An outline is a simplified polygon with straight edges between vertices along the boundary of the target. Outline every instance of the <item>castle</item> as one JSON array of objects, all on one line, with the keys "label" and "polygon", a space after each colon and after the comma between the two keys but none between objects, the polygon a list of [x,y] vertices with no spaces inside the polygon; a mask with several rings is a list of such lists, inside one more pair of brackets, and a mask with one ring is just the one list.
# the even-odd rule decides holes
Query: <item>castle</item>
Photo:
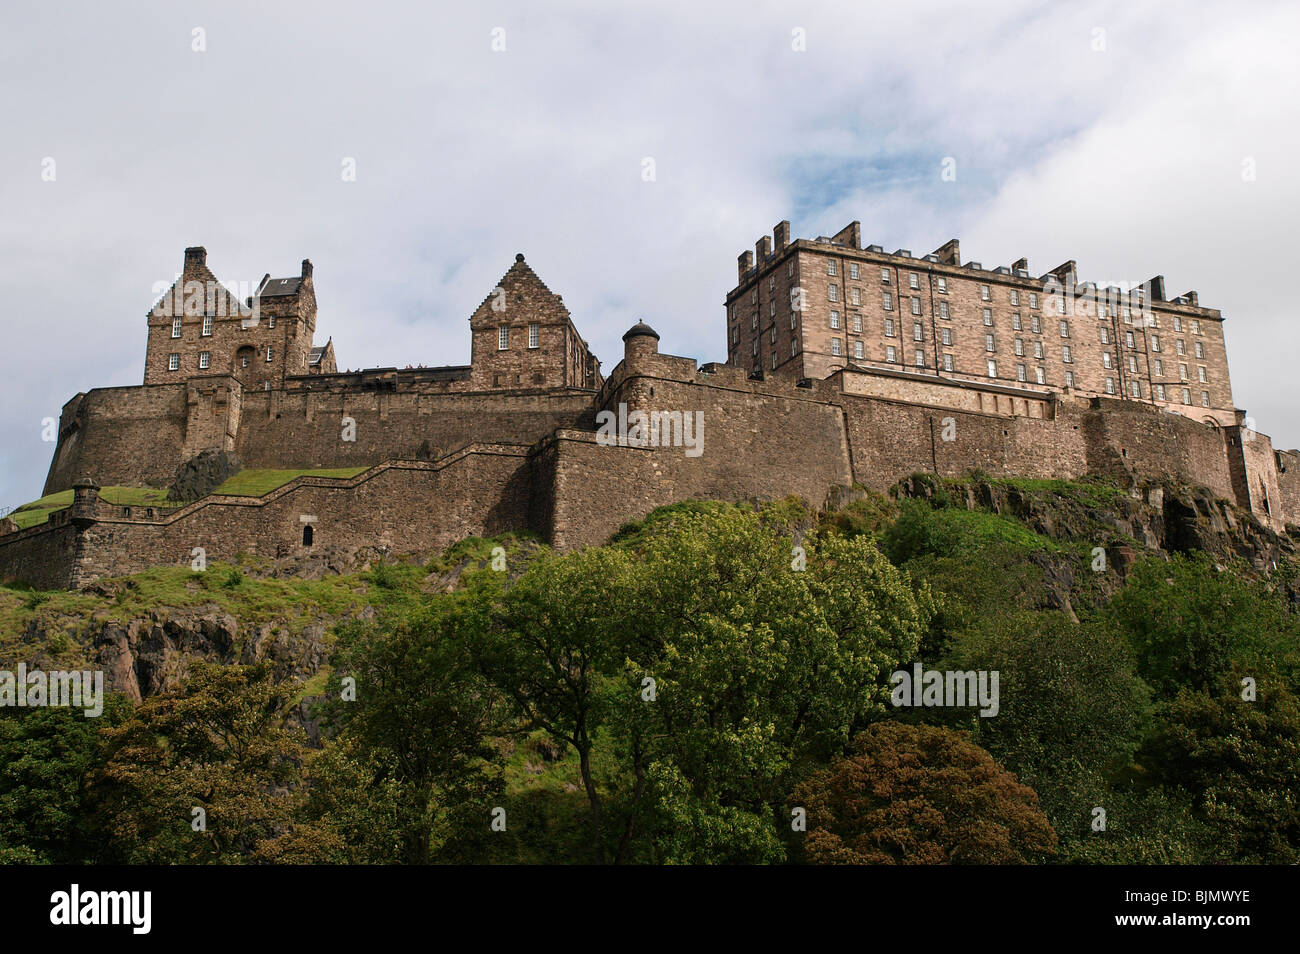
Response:
[{"label": "castle", "polygon": [[[149,312],[144,384],[79,393],[64,406],[45,493],[74,489],[73,504],[27,530],[0,520],[0,576],[54,589],[165,564],[188,565],[197,547],[211,560],[287,556],[325,545],[370,545],[423,554],[469,536],[533,529],[560,550],[601,543],[624,523],[680,499],[769,499],[795,493],[818,505],[854,483],[881,491],[913,472],[1073,478],[1097,474],[1127,481],[1172,478],[1209,489],[1276,529],[1300,523],[1300,452],[1276,451],[1233,404],[1220,312],[1201,307],[1194,291],[1169,299],[1160,276],[1135,286],[1079,284],[1073,260],[1035,279],[1024,258],[1005,268],[961,262],[956,239],[926,256],[862,245],[857,221],[833,236],[790,241],[788,221],[739,257],[737,286],[725,297],[727,362],[705,364],[660,352],[658,333],[640,321],[624,335],[623,359],[605,377],[565,306],[520,256],[470,316],[470,365],[338,372],[332,341],[315,345],[316,303],[310,261],[295,278],[263,278],[255,293],[240,300],[216,280],[201,248],[186,249],[182,274]],[[98,495],[102,485],[167,487],[182,464],[210,448],[237,455],[247,469],[359,468],[351,478],[304,474],[259,497],[216,494],[173,508],[112,505]],[[696,449],[681,447],[683,419],[695,428]]]}]

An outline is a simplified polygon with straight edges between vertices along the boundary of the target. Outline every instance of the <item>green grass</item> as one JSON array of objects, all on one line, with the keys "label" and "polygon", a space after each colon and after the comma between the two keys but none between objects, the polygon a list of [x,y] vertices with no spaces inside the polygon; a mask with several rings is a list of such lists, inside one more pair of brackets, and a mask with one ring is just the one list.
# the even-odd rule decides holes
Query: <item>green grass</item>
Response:
[{"label": "green grass", "polygon": [[[51,513],[68,508],[73,502],[73,490],[67,489],[44,497],[16,508],[8,517],[23,529],[45,523]],[[100,489],[99,496],[105,502],[118,505],[134,506],[175,507],[181,504],[166,499],[167,491],[155,488],[111,486]]]},{"label": "green grass", "polygon": [[277,469],[245,469],[234,475],[217,488],[213,493],[246,496],[260,496],[278,488],[300,476],[313,476],[343,478],[351,478],[365,471],[369,467],[354,467],[352,468],[304,469],[281,470]]}]

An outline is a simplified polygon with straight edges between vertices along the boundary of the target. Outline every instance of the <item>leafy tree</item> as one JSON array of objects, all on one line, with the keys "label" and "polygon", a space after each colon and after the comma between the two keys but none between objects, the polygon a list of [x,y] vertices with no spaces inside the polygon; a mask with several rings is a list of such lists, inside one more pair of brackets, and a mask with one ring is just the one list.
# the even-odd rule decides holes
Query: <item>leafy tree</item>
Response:
[{"label": "leafy tree", "polygon": [[1174,555],[1168,563],[1150,558],[1135,566],[1122,590],[1114,596],[1103,618],[1106,624],[1126,637],[1134,649],[1139,672],[1162,699],[1171,698],[1184,688],[1199,690],[1214,686],[1235,664],[1254,674],[1277,671],[1293,686],[1300,671],[1300,621],[1264,585],[1246,580],[1232,572],[1218,570],[1210,557],[1200,554],[1190,556]]},{"label": "leafy tree", "polygon": [[94,837],[87,829],[83,801],[86,776],[101,759],[100,729],[119,723],[131,706],[121,695],[107,695],[101,716],[87,719],[81,710],[58,708],[0,709],[0,863],[68,863],[78,861],[86,839]]},{"label": "leafy tree", "polygon": [[850,753],[797,786],[790,804],[806,809],[808,829],[802,857],[816,864],[1017,864],[1040,859],[1054,852],[1057,838],[1046,817],[1038,809],[1036,795],[961,733],[939,727],[881,721],[856,737]]},{"label": "leafy tree", "polygon": [[[103,860],[126,863],[237,863],[251,855],[262,841],[276,837],[292,827],[297,801],[290,788],[299,780],[306,734],[285,724],[289,700],[288,687],[271,682],[267,667],[197,664],[183,688],[146,699],[121,725],[104,730],[105,760],[92,774],[89,795],[99,833],[108,840]],[[204,809],[206,830],[196,830],[194,808]]]},{"label": "leafy tree", "polygon": [[[506,715],[501,698],[480,676],[461,631],[481,600],[441,595],[401,617],[348,627],[341,635],[326,713],[339,732],[334,748],[313,764],[314,781],[319,782],[306,807],[313,818],[339,826],[351,844],[368,846],[369,860],[421,864],[437,861],[480,860],[489,848],[490,812],[502,790],[500,764],[491,742]],[[355,700],[343,701],[340,682],[345,675],[355,680]]]},{"label": "leafy tree", "polygon": [[1233,849],[1234,861],[1271,864],[1300,862],[1300,704],[1300,700],[1275,678],[1259,681],[1256,701],[1243,701],[1237,676],[1226,676],[1213,691],[1182,689],[1161,713],[1161,726],[1141,754],[1141,762],[1159,782],[1180,786],[1191,794],[1198,814]]}]

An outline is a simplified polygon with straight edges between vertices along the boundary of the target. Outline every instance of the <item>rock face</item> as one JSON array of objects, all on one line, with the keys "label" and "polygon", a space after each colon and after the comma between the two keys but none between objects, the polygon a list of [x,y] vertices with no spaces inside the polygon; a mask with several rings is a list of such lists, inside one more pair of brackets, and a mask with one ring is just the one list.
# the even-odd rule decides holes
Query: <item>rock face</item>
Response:
[{"label": "rock face", "polygon": [[1142,552],[1161,554],[1201,551],[1221,560],[1239,557],[1261,574],[1269,574],[1278,560],[1300,553],[1300,541],[1293,531],[1282,535],[1263,525],[1253,514],[1200,488],[1158,482],[1136,485],[1101,505],[1043,490],[1027,491],[1010,484],[975,478],[941,484],[929,475],[915,475],[897,484],[892,493],[899,498],[925,499],[975,509],[1016,517],[1037,533],[1056,540],[1096,540],[1122,572]]},{"label": "rock face", "polygon": [[[293,632],[287,622],[281,620],[241,625],[239,620],[212,603],[188,608],[159,608],[146,617],[122,622],[96,619],[87,636],[87,657],[93,668],[104,670],[105,690],[124,693],[135,701],[175,688],[185,680],[193,663],[201,661],[229,664],[269,663],[278,679],[291,677],[306,680],[328,660],[327,630],[338,621],[321,617]],[[46,636],[33,628],[27,635],[28,643],[43,644]]]},{"label": "rock face", "polygon": [[226,480],[242,469],[242,463],[235,453],[209,447],[179,466],[167,497],[172,500],[187,501],[196,500],[212,492]]}]

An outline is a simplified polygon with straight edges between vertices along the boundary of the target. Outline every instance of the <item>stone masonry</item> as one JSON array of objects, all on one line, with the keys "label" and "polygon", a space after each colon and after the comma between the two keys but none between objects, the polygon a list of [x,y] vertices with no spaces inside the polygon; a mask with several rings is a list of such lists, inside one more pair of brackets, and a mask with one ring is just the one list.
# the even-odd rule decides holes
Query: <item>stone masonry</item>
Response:
[{"label": "stone masonry", "polygon": [[[914,472],[1072,478],[1099,474],[1130,482],[1173,477],[1233,502],[1276,529],[1300,523],[1300,452],[1278,450],[1233,407],[1219,312],[1200,308],[1193,292],[1167,302],[1159,279],[1118,298],[1075,284],[1072,261],[1033,281],[1024,262],[991,271],[960,262],[956,240],[922,258],[861,247],[857,222],[830,239],[790,242],[787,222],[740,260],[740,283],[727,299],[728,362],[704,364],[659,352],[659,335],[640,322],[624,336],[624,357],[606,379],[560,298],[519,257],[470,317],[471,363],[465,366],[337,372],[332,343],[314,346],[316,304],[309,261],[295,279],[265,279],[243,303],[214,283],[203,248],[188,248],[178,282],[149,313],[144,385],[79,393],[65,406],[45,492],[74,489],[74,505],[29,530],[0,523],[0,577],[65,588],[158,565],[189,565],[199,550],[207,561],[300,554],[325,545],[380,547],[403,554],[427,554],[467,536],[533,529],[561,550],[601,543],[623,524],[680,499],[770,499],[794,493],[817,505],[854,483],[881,491]],[[238,457],[247,468],[363,467],[352,479],[302,476],[261,497],[208,495],[176,509],[114,506],[98,496],[101,485],[168,486],[183,463],[213,450]],[[636,420],[639,411],[664,424],[664,441],[606,440],[602,419]],[[695,421],[696,453],[676,442],[683,417]]]}]

